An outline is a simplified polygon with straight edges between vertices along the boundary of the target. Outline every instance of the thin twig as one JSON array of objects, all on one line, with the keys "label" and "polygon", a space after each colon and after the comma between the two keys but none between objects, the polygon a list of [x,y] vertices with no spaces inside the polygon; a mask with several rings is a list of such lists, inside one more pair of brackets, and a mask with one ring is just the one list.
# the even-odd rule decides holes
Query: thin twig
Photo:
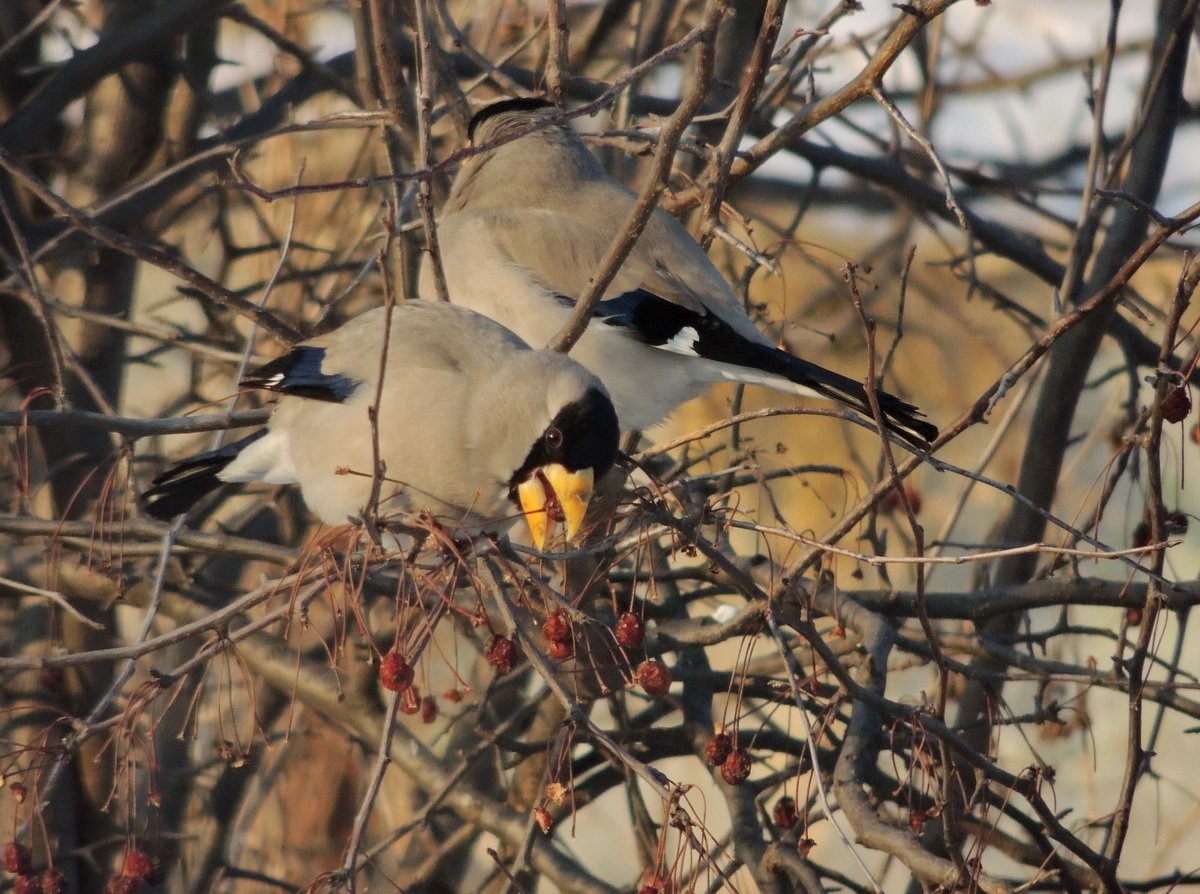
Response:
[{"label": "thin twig", "polygon": [[268,408],[236,412],[152,419],[140,419],[79,410],[39,410],[20,412],[0,412],[0,427],[34,426],[40,428],[84,428],[111,432],[134,439],[152,436],[217,431],[264,424],[269,420],[271,412]]},{"label": "thin twig", "polygon": [[665,188],[679,140],[705,98],[712,70],[712,46],[719,23],[727,10],[723,0],[708,0],[702,21],[693,32],[697,35],[698,55],[692,88],[662,129],[649,180],[628,215],[625,222],[603,256],[584,293],[576,298],[575,308],[569,320],[549,343],[554,351],[567,352],[582,335],[592,317],[593,311],[649,221]]},{"label": "thin twig", "polygon": [[206,297],[218,305],[228,307],[256,322],[286,342],[290,343],[300,339],[297,330],[235,294],[220,284],[186,264],[177,257],[159,248],[137,240],[118,232],[71,205],[51,189],[4,146],[0,143],[0,165],[56,212],[102,244],[135,258],[148,262],[174,275],[196,287]]}]

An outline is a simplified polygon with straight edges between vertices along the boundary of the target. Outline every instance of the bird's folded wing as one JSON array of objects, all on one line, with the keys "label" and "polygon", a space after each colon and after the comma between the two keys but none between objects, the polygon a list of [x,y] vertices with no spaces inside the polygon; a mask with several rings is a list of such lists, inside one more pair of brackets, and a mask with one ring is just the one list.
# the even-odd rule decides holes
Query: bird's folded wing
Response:
[{"label": "bird's folded wing", "polygon": [[[478,214],[498,249],[516,265],[522,267],[536,283],[551,292],[575,300],[583,294],[624,219],[624,209],[616,208],[604,226],[596,226],[568,213],[542,208],[518,208],[509,210],[491,210]],[[644,291],[698,314],[713,314],[747,339],[760,342],[763,338],[746,316],[740,304],[695,242],[669,220],[660,220],[661,211],[656,214],[607,289],[606,298],[639,291]]]},{"label": "bird's folded wing", "polygon": [[305,398],[330,402],[343,402],[351,395],[359,383],[353,378],[341,373],[331,373],[325,370],[326,348],[312,345],[299,345],[287,353],[247,373],[238,384],[245,388],[258,388]]}]

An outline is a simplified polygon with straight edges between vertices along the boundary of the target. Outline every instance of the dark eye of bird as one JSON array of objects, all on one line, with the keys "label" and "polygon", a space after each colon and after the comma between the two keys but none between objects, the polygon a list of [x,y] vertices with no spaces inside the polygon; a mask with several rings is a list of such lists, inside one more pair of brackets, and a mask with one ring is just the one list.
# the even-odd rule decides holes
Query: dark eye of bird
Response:
[{"label": "dark eye of bird", "polygon": [[544,441],[549,448],[555,450],[561,448],[563,441],[563,436],[561,430],[556,427],[552,426],[544,433]]}]

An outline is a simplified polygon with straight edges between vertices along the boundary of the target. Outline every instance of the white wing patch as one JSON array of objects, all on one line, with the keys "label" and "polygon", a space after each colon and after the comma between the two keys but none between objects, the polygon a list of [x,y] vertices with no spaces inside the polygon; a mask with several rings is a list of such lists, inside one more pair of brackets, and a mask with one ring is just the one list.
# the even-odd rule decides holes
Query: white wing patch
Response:
[{"label": "white wing patch", "polygon": [[686,356],[698,357],[699,355],[696,350],[696,343],[699,338],[698,331],[693,327],[687,326],[682,328],[669,340],[658,347],[663,350]]}]

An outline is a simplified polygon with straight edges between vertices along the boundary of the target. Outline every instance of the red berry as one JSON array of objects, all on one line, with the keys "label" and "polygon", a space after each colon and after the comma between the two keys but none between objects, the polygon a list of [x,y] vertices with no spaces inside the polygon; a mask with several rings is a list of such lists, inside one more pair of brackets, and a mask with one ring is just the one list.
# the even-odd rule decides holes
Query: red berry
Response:
[{"label": "red berry", "polygon": [[515,643],[509,638],[501,635],[494,635],[485,648],[485,658],[497,671],[501,676],[510,673],[516,665],[517,659],[517,651]]},{"label": "red berry", "polygon": [[31,873],[31,856],[28,847],[18,841],[11,841],[6,846],[3,853],[3,867],[6,872],[16,875],[25,875]]},{"label": "red berry", "polygon": [[60,668],[54,667],[44,668],[39,672],[38,678],[39,686],[48,693],[57,694],[62,692],[64,688],[65,678],[64,671]]},{"label": "red berry", "polygon": [[30,874],[17,876],[14,880],[12,890],[14,894],[42,894],[41,880],[39,876]]},{"label": "red berry", "polygon": [[416,715],[420,709],[420,693],[417,687],[410,686],[410,687],[400,692],[400,710],[404,713],[410,715]]},{"label": "red berry", "polygon": [[563,612],[555,611],[548,615],[543,625],[543,632],[548,642],[565,642],[571,639],[571,628]]},{"label": "red berry", "polygon": [[421,699],[420,706],[420,714],[422,722],[427,723],[432,723],[438,717],[438,707],[436,702],[431,696],[426,696]]},{"label": "red berry", "polygon": [[460,703],[463,699],[463,694],[458,688],[452,688],[444,691],[443,696],[444,699],[452,703]]},{"label": "red berry", "polygon": [[906,494],[914,516],[920,513],[922,506],[922,502],[920,492],[910,485],[906,485]]},{"label": "red berry", "polygon": [[574,653],[574,644],[570,639],[563,641],[550,641],[548,644],[548,653],[554,660],[563,661],[572,657]]},{"label": "red berry", "polygon": [[721,774],[726,783],[732,786],[741,785],[749,777],[751,768],[751,758],[749,752],[745,749],[739,747],[733,749],[722,764]]},{"label": "red berry", "polygon": [[1161,405],[1163,420],[1169,423],[1179,423],[1189,415],[1191,407],[1191,400],[1186,386],[1178,386],[1168,393],[1163,400]]},{"label": "red berry", "polygon": [[808,838],[803,838],[798,844],[798,849],[801,857],[807,858],[812,849],[816,846],[815,840]]},{"label": "red berry", "polygon": [[669,877],[665,877],[656,872],[644,878],[638,890],[638,894],[674,894],[676,889]]},{"label": "red berry", "polygon": [[665,695],[669,690],[672,680],[669,670],[657,659],[648,659],[640,664],[635,670],[634,679],[649,695],[657,697]]},{"label": "red berry", "polygon": [[154,860],[147,852],[138,849],[134,849],[126,853],[121,871],[121,876],[142,880],[148,879],[154,872]]},{"label": "red berry", "polygon": [[1139,607],[1140,608],[1128,608],[1126,614],[1126,621],[1129,626],[1140,626],[1143,619],[1143,609]]},{"label": "red berry", "polygon": [[924,810],[915,808],[910,811],[908,819],[910,830],[915,834],[920,834],[926,820],[926,814]]},{"label": "red berry", "polygon": [[[878,507],[881,512],[888,513],[903,511],[904,503],[900,493],[893,487],[883,494],[879,500]],[[914,514],[919,514],[921,507],[921,499],[920,494],[912,484],[906,483],[904,487],[903,495],[906,499]]]},{"label": "red berry", "polygon": [[64,873],[60,870],[53,868],[45,870],[41,878],[41,894],[66,894],[67,888],[66,879]]},{"label": "red berry", "polygon": [[533,809],[533,815],[536,822],[539,827],[544,834],[548,834],[553,824],[553,820],[549,811],[542,807],[538,807]]},{"label": "red berry", "polygon": [[645,631],[643,619],[632,612],[625,612],[618,618],[615,628],[615,636],[618,643],[625,648],[636,648],[642,645]]},{"label": "red berry", "polygon": [[705,745],[705,757],[709,765],[714,767],[723,764],[733,748],[732,738],[729,734],[721,732],[714,735]]},{"label": "red berry", "polygon": [[415,674],[413,669],[402,654],[392,649],[383,657],[379,669],[379,678],[382,686],[390,691],[401,692],[408,690],[412,685]]},{"label": "red berry", "polygon": [[781,829],[791,829],[796,825],[799,819],[795,800],[789,796],[784,796],[777,801],[773,810],[773,819],[777,827]]}]

